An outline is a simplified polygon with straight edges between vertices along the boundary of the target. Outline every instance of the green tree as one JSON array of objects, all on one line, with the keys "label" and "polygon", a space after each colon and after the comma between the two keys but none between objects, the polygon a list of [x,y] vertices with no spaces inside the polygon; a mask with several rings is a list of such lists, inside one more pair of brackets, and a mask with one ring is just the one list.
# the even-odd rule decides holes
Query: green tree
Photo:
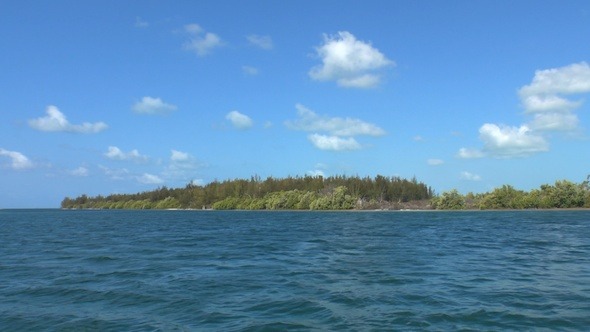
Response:
[{"label": "green tree", "polygon": [[443,210],[459,210],[464,209],[465,205],[465,200],[464,196],[459,193],[455,188],[450,191],[443,192],[440,196],[434,198],[431,202],[432,206],[436,209]]},{"label": "green tree", "polygon": [[502,185],[504,186],[495,189],[490,193],[484,195],[484,196],[480,202],[480,209],[521,209],[525,207],[525,193],[522,191],[516,189],[509,185]]},{"label": "green tree", "polygon": [[558,208],[570,208],[583,207],[585,203],[586,193],[584,188],[584,184],[576,184],[570,181],[564,180],[556,181],[554,187],[545,187],[546,191],[551,207]]},{"label": "green tree", "polygon": [[160,201],[155,205],[155,209],[169,209],[180,208],[180,203],[176,198],[169,196],[164,199]]}]

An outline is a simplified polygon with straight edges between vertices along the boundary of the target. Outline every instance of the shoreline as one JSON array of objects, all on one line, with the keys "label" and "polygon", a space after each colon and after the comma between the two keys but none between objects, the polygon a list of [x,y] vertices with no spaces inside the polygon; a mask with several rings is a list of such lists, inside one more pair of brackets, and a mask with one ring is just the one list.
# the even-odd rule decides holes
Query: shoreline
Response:
[{"label": "shoreline", "polygon": [[278,209],[274,210],[268,209],[254,209],[250,210],[246,209],[184,209],[180,208],[158,209],[113,209],[91,208],[13,208],[3,208],[2,210],[52,210],[75,211],[189,211],[212,212],[356,212],[360,213],[365,212],[518,212],[537,211],[541,212],[560,211],[590,211],[590,208],[542,208],[520,209],[370,209],[326,210],[308,210],[286,209]]}]

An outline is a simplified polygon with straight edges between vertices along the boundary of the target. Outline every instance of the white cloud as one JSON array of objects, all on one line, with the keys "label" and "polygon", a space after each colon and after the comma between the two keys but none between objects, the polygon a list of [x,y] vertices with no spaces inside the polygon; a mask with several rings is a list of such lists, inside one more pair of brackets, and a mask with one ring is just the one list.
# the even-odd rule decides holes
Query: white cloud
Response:
[{"label": "white cloud", "polygon": [[[359,119],[320,116],[311,110],[300,104],[297,104],[298,119],[293,121],[286,121],[285,124],[289,129],[311,132],[316,132],[307,137],[318,149],[339,151],[348,150],[356,150],[362,148],[353,136],[365,135],[370,136],[380,136],[385,135],[385,131],[377,126],[373,124],[365,122]],[[319,132],[324,133],[328,135],[319,134]]]},{"label": "white cloud", "polygon": [[459,151],[457,156],[460,158],[467,159],[481,158],[485,156],[485,155],[482,151],[475,149],[461,148]]},{"label": "white cloud", "polygon": [[74,176],[79,177],[85,177],[89,175],[89,172],[88,168],[81,166],[77,168],[69,171],[68,173]]},{"label": "white cloud", "polygon": [[380,78],[378,75],[370,74],[365,74],[365,75],[349,78],[342,78],[338,80],[338,84],[343,87],[362,88],[372,87],[377,86],[380,82]]},{"label": "white cloud", "polygon": [[101,132],[109,127],[104,122],[90,123],[86,122],[79,125],[71,124],[66,117],[56,106],[51,105],[46,108],[46,115],[47,116],[29,120],[28,122],[31,127],[37,130],[51,132],[67,132],[87,134]]},{"label": "white cloud", "polygon": [[199,56],[204,56],[208,54],[215,48],[222,46],[223,42],[221,41],[220,37],[213,33],[206,32],[197,24],[190,24],[185,26],[185,30],[190,36],[190,40],[183,45],[186,50],[193,51]]},{"label": "white cloud", "polygon": [[351,150],[357,150],[361,148],[361,145],[352,137],[344,138],[336,136],[331,136],[316,134],[312,134],[307,137],[316,147],[322,150],[342,151]]},{"label": "white cloud", "polygon": [[246,115],[241,113],[237,111],[232,111],[227,114],[225,118],[231,122],[233,126],[239,129],[245,129],[249,128],[253,126],[253,122],[251,118]]},{"label": "white cloud", "polygon": [[310,70],[309,74],[312,79],[323,81],[336,81],[338,85],[345,87],[366,88],[374,87],[379,84],[381,80],[379,75],[374,73],[385,67],[395,65],[395,63],[387,58],[377,49],[370,44],[356,39],[354,35],[346,31],[342,31],[333,36],[324,35],[324,44],[316,48],[317,55],[321,58],[322,64],[314,67]]},{"label": "white cloud", "polygon": [[254,67],[248,66],[244,65],[246,66],[242,66],[242,70],[244,74],[255,76],[256,75],[259,73],[258,69]]},{"label": "white cloud", "polygon": [[137,149],[132,150],[128,152],[124,152],[116,146],[109,146],[107,152],[103,154],[106,158],[114,160],[129,160],[139,162],[145,162],[149,159],[146,155],[141,155]]},{"label": "white cloud", "polygon": [[570,132],[576,130],[578,127],[579,120],[576,114],[568,113],[542,113],[534,115],[534,119],[529,123],[530,129],[537,131],[566,131]]},{"label": "white cloud", "polygon": [[546,112],[550,111],[553,112],[557,111],[560,112],[564,112],[572,110],[579,107],[581,104],[581,102],[577,102],[571,101],[561,97],[553,95],[545,96],[533,95],[524,97],[522,101],[523,105],[528,113],[542,112]]},{"label": "white cloud", "polygon": [[99,168],[104,172],[104,174],[113,180],[134,180],[142,184],[153,185],[157,185],[162,184],[165,182],[160,176],[148,173],[144,173],[140,175],[135,174],[131,172],[125,168],[117,169],[113,169],[100,165],[99,164]]},{"label": "white cloud", "polygon": [[140,176],[138,176],[136,177],[137,181],[143,184],[160,184],[164,183],[164,180],[159,177],[159,176],[147,173],[145,173]]},{"label": "white cloud", "polygon": [[329,168],[329,166],[323,163],[316,163],[314,166],[314,170],[311,170],[307,172],[308,175],[313,176],[320,176],[324,177],[326,176],[326,172]]},{"label": "white cloud", "polygon": [[9,167],[15,170],[22,170],[32,168],[34,167],[34,164],[23,154],[19,152],[15,151],[11,151],[0,148],[0,156],[2,156],[10,158],[10,162]]},{"label": "white cloud", "polygon": [[189,160],[190,157],[188,153],[175,150],[171,150],[171,158],[170,156],[171,161],[176,162],[183,162]]},{"label": "white cloud", "polygon": [[585,93],[590,92],[590,66],[585,62],[581,62],[562,67],[543,70],[537,70],[531,84],[524,86],[519,90],[519,94],[524,97],[539,95],[574,94]]},{"label": "white cloud", "polygon": [[524,156],[548,150],[548,144],[542,136],[534,134],[529,127],[525,125],[518,127],[501,126],[487,123],[480,128],[480,138],[484,143],[484,151],[490,155],[496,157],[504,158]]},{"label": "white cloud", "polygon": [[573,131],[577,129],[578,125],[578,117],[572,112],[583,104],[580,100],[574,101],[566,98],[562,95],[582,94],[590,92],[590,67],[586,62],[581,62],[562,67],[536,71],[531,84],[523,86],[519,91],[522,104],[526,112],[534,114],[534,119],[529,125],[533,130],[546,131]]},{"label": "white cloud", "polygon": [[266,50],[270,50],[273,48],[273,44],[272,40],[270,36],[264,36],[252,34],[246,37],[249,42],[254,45],[262,49]]},{"label": "white cloud", "polygon": [[201,165],[196,159],[188,153],[176,150],[171,150],[170,161],[169,165],[167,166],[162,175],[167,179],[177,179],[185,181],[188,179],[193,178],[195,174],[194,173]]},{"label": "white cloud", "polygon": [[290,129],[315,132],[326,132],[334,136],[355,136],[359,135],[378,136],[385,135],[385,131],[379,127],[373,124],[365,122],[359,119],[351,118],[330,117],[320,116],[311,110],[300,104],[296,104],[299,119],[292,121],[288,121],[285,123]]},{"label": "white cloud", "polygon": [[461,179],[471,181],[480,181],[482,177],[476,174],[473,174],[469,172],[465,171],[463,171],[462,173],[461,171],[460,177]]},{"label": "white cloud", "polygon": [[[501,126],[487,123],[480,128],[480,138],[484,143],[483,151],[493,157],[507,158],[512,157],[525,156],[549,150],[549,145],[544,135],[548,132],[558,131],[565,132],[573,132],[578,130],[579,120],[574,111],[584,103],[580,100],[570,100],[564,96],[586,93],[590,93],[590,66],[585,62],[580,62],[557,68],[536,71],[531,83],[520,88],[518,92],[522,105],[525,109],[525,114],[534,117],[530,121],[518,127]],[[468,158],[472,155],[462,148],[458,155],[463,158]]]},{"label": "white cloud", "polygon": [[428,165],[434,166],[438,166],[444,164],[444,161],[440,159],[428,159],[427,161]]},{"label": "white cloud", "polygon": [[159,98],[155,98],[146,96],[141,99],[141,101],[137,102],[133,105],[132,110],[137,113],[144,114],[162,114],[171,112],[176,110],[178,108],[174,105],[165,103]]},{"label": "white cloud", "polygon": [[186,32],[193,35],[197,35],[203,32],[204,31],[198,24],[194,24],[194,23],[192,24],[188,24],[184,26],[185,32]]},{"label": "white cloud", "polygon": [[104,154],[107,158],[111,159],[115,159],[122,160],[126,159],[126,155],[117,147],[111,146],[108,147],[108,152],[107,152]]}]

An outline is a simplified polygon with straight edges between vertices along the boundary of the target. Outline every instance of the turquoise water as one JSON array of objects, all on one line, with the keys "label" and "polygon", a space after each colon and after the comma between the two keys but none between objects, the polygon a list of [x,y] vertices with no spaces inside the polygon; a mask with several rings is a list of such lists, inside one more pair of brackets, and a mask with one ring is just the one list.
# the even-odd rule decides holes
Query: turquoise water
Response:
[{"label": "turquoise water", "polygon": [[590,326],[590,211],[442,212],[273,212],[0,210],[0,330],[20,331],[25,330],[217,331],[332,330],[342,331],[377,330],[557,330],[586,331]]}]

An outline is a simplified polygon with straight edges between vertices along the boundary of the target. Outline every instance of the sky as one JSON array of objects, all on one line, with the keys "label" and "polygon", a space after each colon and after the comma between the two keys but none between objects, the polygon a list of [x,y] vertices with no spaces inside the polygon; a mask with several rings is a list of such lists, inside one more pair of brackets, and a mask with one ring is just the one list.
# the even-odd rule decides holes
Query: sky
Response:
[{"label": "sky", "polygon": [[449,190],[482,193],[507,184],[526,191],[564,179],[580,183],[590,172],[590,1],[346,1],[222,1],[103,1],[0,1],[0,208],[33,208],[58,207],[64,197],[144,192],[164,186],[173,188],[239,178],[323,175],[416,177],[439,193]]}]

